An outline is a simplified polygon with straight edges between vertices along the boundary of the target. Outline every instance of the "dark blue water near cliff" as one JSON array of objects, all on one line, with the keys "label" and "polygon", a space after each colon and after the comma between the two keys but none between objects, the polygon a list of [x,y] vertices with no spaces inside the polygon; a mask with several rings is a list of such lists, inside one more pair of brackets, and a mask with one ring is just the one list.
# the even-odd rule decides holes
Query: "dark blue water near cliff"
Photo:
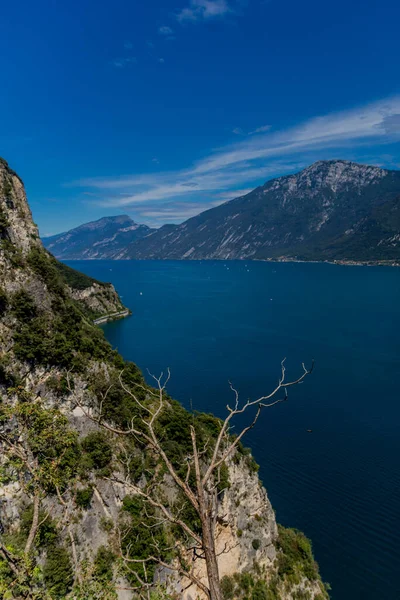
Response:
[{"label": "dark blue water near cliff", "polygon": [[247,439],[261,468],[260,473],[277,513],[278,522],[303,529],[312,540],[323,578],[332,583],[334,600],[398,600],[400,596],[400,392],[400,270],[387,268],[345,267],[322,264],[276,264],[233,262],[78,262],[69,264],[97,278],[112,282],[134,314],[131,318],[105,326],[105,335],[124,357],[155,373],[170,365],[173,376],[168,391],[187,406],[224,415],[224,408],[230,397],[227,381],[231,380],[240,391],[243,399],[265,393],[276,382],[282,357],[287,357],[288,373],[296,377],[301,370],[301,362],[316,359],[316,371],[302,386],[292,389],[288,402],[266,412]]}]

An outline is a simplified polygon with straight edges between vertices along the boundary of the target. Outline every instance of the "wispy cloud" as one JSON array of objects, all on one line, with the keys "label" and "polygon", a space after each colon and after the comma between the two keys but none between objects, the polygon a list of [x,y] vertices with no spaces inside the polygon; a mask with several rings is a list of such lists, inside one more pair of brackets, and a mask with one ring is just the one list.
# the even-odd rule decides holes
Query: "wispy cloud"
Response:
[{"label": "wispy cloud", "polygon": [[266,125],[258,127],[254,130],[249,132],[248,135],[252,135],[256,134],[263,133],[270,131],[272,126],[270,125]]},{"label": "wispy cloud", "polygon": [[137,60],[136,57],[122,57],[111,60],[111,63],[115,68],[122,69],[133,64],[137,64]]},{"label": "wispy cloud", "polygon": [[388,134],[395,133],[400,133],[400,114],[392,114],[394,115],[389,115],[384,118],[383,122],[383,126]]},{"label": "wispy cloud", "polygon": [[160,35],[167,36],[172,36],[174,33],[173,29],[171,27],[164,25],[159,27],[158,32]]},{"label": "wispy cloud", "polygon": [[337,157],[355,159],[368,149],[369,153],[391,142],[400,141],[400,95],[386,100],[349,110],[316,117],[288,129],[259,131],[257,135],[247,136],[230,145],[212,151],[209,155],[186,168],[172,172],[138,173],[122,177],[86,179],[74,183],[87,190],[95,190],[104,197],[95,203],[107,207],[121,207],[134,206],[144,212],[151,203],[153,213],[158,212],[161,223],[167,203],[172,213],[171,202],[189,204],[194,208],[194,202],[199,202],[203,208],[209,203],[221,201],[241,195],[270,177],[296,171],[317,159]]},{"label": "wispy cloud", "polygon": [[124,42],[124,47],[126,50],[130,50],[134,47],[133,46],[132,42],[131,42],[127,40],[127,41]]},{"label": "wispy cloud", "polygon": [[189,5],[185,7],[177,13],[177,18],[179,22],[191,22],[221,17],[234,12],[234,8],[228,0],[190,0]]},{"label": "wispy cloud", "polygon": [[161,223],[176,223],[194,216],[205,210],[212,208],[221,204],[225,201],[221,199],[204,202],[173,202],[162,205],[155,204],[140,208],[136,208],[135,213],[135,217],[157,226]]},{"label": "wispy cloud", "polygon": [[265,125],[257,128],[253,130],[248,132],[244,131],[241,127],[236,127],[231,131],[236,135],[254,135],[262,133],[265,133],[271,130],[272,126],[270,125]]}]

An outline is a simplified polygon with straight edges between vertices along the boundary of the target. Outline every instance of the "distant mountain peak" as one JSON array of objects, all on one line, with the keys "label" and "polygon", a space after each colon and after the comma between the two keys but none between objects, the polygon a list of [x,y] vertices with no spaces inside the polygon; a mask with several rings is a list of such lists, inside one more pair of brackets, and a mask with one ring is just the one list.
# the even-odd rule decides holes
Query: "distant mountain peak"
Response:
[{"label": "distant mountain peak", "polygon": [[285,188],[291,193],[297,193],[299,189],[303,189],[312,188],[317,190],[326,187],[332,189],[336,194],[341,188],[345,188],[350,185],[356,188],[361,188],[385,177],[390,171],[381,168],[376,166],[366,165],[346,160],[321,160],[314,163],[295,174],[282,176],[266,183],[264,187],[266,193],[271,189]]},{"label": "distant mountain peak", "polygon": [[136,223],[127,215],[118,215],[114,216],[109,216],[100,218],[100,219],[83,224],[71,230],[71,231],[87,229],[99,229],[111,224],[120,225],[133,225]]},{"label": "distant mountain peak", "polygon": [[133,241],[150,234],[153,230],[147,226],[136,223],[128,214],[103,217],[95,221],[83,224],[69,231],[43,239],[44,245],[58,258],[66,259],[107,258],[112,257]]},{"label": "distant mountain peak", "polygon": [[[307,175],[313,175],[320,173],[326,177],[339,177],[345,174],[354,176],[355,174],[368,175],[374,174],[375,176],[382,177],[386,175],[389,171],[377,166],[361,164],[356,162],[337,159],[339,160],[321,160],[313,163],[293,176],[301,178]],[[292,177],[293,175],[280,177],[282,178],[288,177]]]}]

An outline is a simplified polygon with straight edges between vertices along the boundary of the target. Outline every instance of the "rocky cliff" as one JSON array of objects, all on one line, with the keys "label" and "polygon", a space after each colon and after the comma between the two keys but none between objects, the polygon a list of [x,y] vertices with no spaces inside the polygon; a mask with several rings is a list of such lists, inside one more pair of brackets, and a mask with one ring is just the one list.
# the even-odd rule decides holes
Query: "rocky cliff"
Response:
[{"label": "rocky cliff", "polygon": [[271,180],[246,195],[204,212],[178,225],[166,225],[114,254],[114,258],[141,259],[224,259],[327,260],[371,262],[400,262],[400,172],[339,160],[317,162],[299,173]]},{"label": "rocky cliff", "polygon": [[[54,599],[59,598],[90,599],[179,598],[193,600],[206,597],[195,581],[208,585],[204,563],[193,548],[193,540],[182,534],[186,528],[199,532],[197,518],[180,494],[176,481],[170,477],[150,437],[145,437],[147,413],[152,415],[158,392],[148,386],[135,364],[124,362],[93,324],[93,316],[122,307],[114,289],[58,264],[43,248],[32,220],[21,179],[1,160],[0,171],[0,597]],[[310,544],[301,533],[277,527],[274,514],[250,453],[239,444],[218,470],[215,522],[216,541],[224,598],[278,600],[321,599],[327,597],[312,556]],[[154,419],[156,433],[161,441],[161,451],[189,486],[193,486],[187,466],[191,430],[202,444],[202,465],[207,459],[207,450],[220,431],[221,422],[210,415],[190,415],[162,389],[159,399],[163,407]],[[144,501],[143,495],[155,492],[155,505]],[[164,517],[173,513],[173,521]]]}]

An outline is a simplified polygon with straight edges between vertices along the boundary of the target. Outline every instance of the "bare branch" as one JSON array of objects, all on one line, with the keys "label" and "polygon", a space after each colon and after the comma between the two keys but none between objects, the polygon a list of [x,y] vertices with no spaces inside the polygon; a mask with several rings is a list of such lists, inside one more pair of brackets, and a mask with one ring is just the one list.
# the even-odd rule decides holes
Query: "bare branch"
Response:
[{"label": "bare branch", "polygon": [[[266,408],[271,407],[286,400],[288,396],[287,392],[287,388],[301,383],[306,377],[312,373],[314,366],[314,361],[312,361],[312,366],[308,371],[302,363],[303,373],[298,379],[289,382],[285,382],[285,376],[286,372],[284,359],[281,363],[281,376],[275,389],[269,394],[252,401],[249,400],[239,409],[239,396],[237,391],[230,383],[230,389],[234,392],[235,400],[235,406],[233,409],[227,406],[229,413],[222,426],[215,445],[212,459],[208,468],[203,478],[203,485],[205,485],[215,470],[232,452],[246,433],[253,428],[257,421],[262,408]],[[249,408],[257,405],[257,412],[251,424],[244,428],[228,448],[223,454],[223,458],[217,461],[223,439],[228,430],[230,422],[234,416],[242,414]],[[282,388],[286,389],[284,398],[269,403],[267,401],[274,397]]]},{"label": "bare branch", "polygon": [[40,500],[40,496],[38,490],[35,493],[33,504],[33,513],[32,522],[29,533],[26,543],[24,551],[25,555],[28,555],[30,551],[39,528],[39,516]]}]

